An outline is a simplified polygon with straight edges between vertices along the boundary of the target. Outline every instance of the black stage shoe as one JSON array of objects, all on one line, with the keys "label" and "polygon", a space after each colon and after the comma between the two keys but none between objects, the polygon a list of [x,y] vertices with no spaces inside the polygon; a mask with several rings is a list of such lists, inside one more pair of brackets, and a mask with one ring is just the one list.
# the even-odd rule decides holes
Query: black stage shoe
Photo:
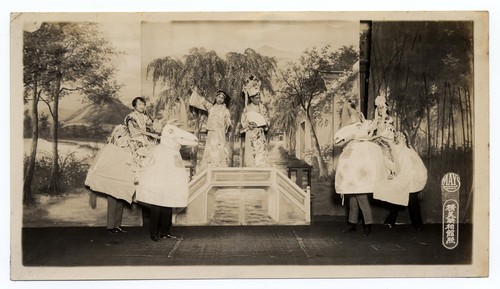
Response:
[{"label": "black stage shoe", "polygon": [[366,237],[371,234],[372,230],[371,229],[371,224],[367,225],[365,225],[363,236]]},{"label": "black stage shoe", "polygon": [[160,238],[163,239],[178,239],[178,237],[174,235],[170,234],[166,234],[164,235],[160,235]]},{"label": "black stage shoe", "polygon": [[126,233],[127,231],[120,227],[116,227],[114,230],[118,233]]},{"label": "black stage shoe", "polygon": [[356,224],[351,224],[351,222],[345,230],[343,230],[343,233],[348,233],[356,231]]}]

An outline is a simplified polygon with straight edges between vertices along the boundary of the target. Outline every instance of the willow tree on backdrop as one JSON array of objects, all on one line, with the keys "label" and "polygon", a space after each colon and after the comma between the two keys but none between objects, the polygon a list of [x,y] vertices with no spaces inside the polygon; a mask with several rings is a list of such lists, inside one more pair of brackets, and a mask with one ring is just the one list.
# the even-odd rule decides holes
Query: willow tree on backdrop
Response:
[{"label": "willow tree on backdrop", "polygon": [[[194,88],[205,97],[212,98],[219,89],[227,92],[231,99],[229,108],[233,125],[229,132],[230,160],[232,165],[232,158],[234,147],[234,134],[239,131],[238,127],[244,105],[244,99],[241,94],[245,79],[251,74],[262,80],[262,89],[270,93],[274,92],[271,84],[272,74],[275,70],[276,62],[273,58],[264,56],[249,48],[242,53],[230,52],[225,55],[225,59],[219,57],[215,51],[202,48],[192,48],[180,60],[172,56],[167,56],[153,60],[147,67],[147,77],[152,76],[154,89],[159,85],[162,89],[156,104],[160,107],[167,105],[179,97],[186,101]],[[195,132],[198,133],[204,120],[204,115],[196,109],[191,109],[195,122]]]},{"label": "willow tree on backdrop", "polygon": [[285,148],[287,151],[288,155],[292,155],[295,150],[296,144],[296,128],[298,121],[300,117],[301,109],[298,103],[296,103],[296,99],[290,99],[287,94],[283,93],[277,93],[276,97],[272,103],[274,109],[274,113],[272,115],[271,121],[273,125],[273,129],[283,131],[285,138]]}]

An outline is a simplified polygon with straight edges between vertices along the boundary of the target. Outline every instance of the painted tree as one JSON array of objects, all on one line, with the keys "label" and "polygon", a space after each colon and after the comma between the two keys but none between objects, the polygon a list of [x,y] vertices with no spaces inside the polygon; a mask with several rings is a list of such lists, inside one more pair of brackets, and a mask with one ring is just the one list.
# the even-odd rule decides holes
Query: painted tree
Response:
[{"label": "painted tree", "polygon": [[38,137],[44,139],[49,139],[51,135],[52,127],[52,126],[49,119],[49,115],[45,112],[41,112],[40,114],[39,112],[38,127]]},{"label": "painted tree", "polygon": [[23,201],[27,204],[32,204],[35,199],[32,190],[32,183],[35,171],[35,165],[37,152],[39,132],[38,129],[38,103],[43,90],[41,83],[44,81],[44,77],[47,77],[46,73],[47,59],[45,53],[47,49],[47,44],[46,39],[50,40],[52,38],[41,30],[33,32],[24,32],[23,39],[23,70],[24,100],[25,103],[31,102],[31,107],[29,111],[30,128],[31,136],[31,149],[27,164],[25,169],[23,185]]},{"label": "painted tree", "polygon": [[111,63],[111,57],[118,54],[105,39],[101,36],[97,24],[84,22],[60,23],[43,23],[38,31],[47,37],[41,39],[42,44],[34,49],[43,50],[45,68],[43,72],[46,76],[40,84],[44,93],[40,95],[39,99],[46,103],[52,118],[52,156],[51,179],[47,190],[54,194],[60,193],[59,176],[58,132],[59,128],[59,102],[62,97],[73,95],[83,96],[90,101],[101,103],[104,99],[116,97],[116,93],[120,87],[114,79],[115,68]]},{"label": "painted tree", "polygon": [[[156,107],[160,110],[172,106],[180,97],[186,103],[194,88],[202,95],[207,96],[212,96],[221,87],[221,83],[225,69],[225,62],[213,51],[208,51],[203,48],[193,48],[181,59],[176,59],[170,56],[156,59],[149,63],[147,69],[147,77],[152,76],[154,92],[159,87],[162,89],[156,102]],[[197,109],[190,110],[194,116],[194,122],[195,134],[198,135],[206,115],[201,111]]]},{"label": "painted tree", "polygon": [[278,93],[275,99],[272,104],[274,109],[271,120],[274,129],[280,130],[284,133],[285,137],[285,148],[287,151],[288,155],[292,155],[295,150],[296,142],[296,128],[301,111],[299,104],[295,102],[295,99],[290,99],[287,94],[282,93]]},{"label": "painted tree", "polygon": [[[157,106],[162,107],[167,106],[178,98],[182,98],[186,101],[194,88],[205,97],[212,98],[219,89],[227,92],[231,98],[229,109],[233,126],[229,131],[230,161],[232,161],[232,153],[234,146],[234,134],[237,128],[244,105],[241,91],[245,79],[251,74],[262,79],[263,89],[272,92],[271,79],[276,63],[273,58],[263,56],[250,49],[245,50],[244,54],[233,52],[227,53],[225,59],[220,58],[215,51],[202,48],[192,48],[180,60],[170,56],[156,59],[149,63],[147,69],[147,76],[152,77],[154,88],[161,85],[162,89]],[[200,129],[206,115],[196,109],[192,109],[196,134]]]},{"label": "painted tree", "polygon": [[305,116],[311,133],[313,148],[319,167],[319,177],[326,177],[328,173],[326,164],[323,157],[316,130],[317,125],[322,121],[320,112],[325,111],[325,103],[331,103],[331,99],[334,95],[328,92],[325,80],[325,71],[345,71],[348,75],[348,70],[351,70],[353,65],[357,60],[357,55],[352,47],[344,47],[336,51],[331,51],[331,47],[327,45],[319,50],[315,47],[305,50],[297,62],[291,63],[290,67],[284,70],[280,71],[279,79],[281,92],[285,94],[290,102],[298,104]]},{"label": "painted tree", "polygon": [[[432,123],[438,122],[442,124],[445,106],[440,108],[440,104],[451,105],[458,111],[460,103],[456,101],[452,102],[450,96],[441,98],[447,92],[446,83],[450,83],[454,86],[470,85],[472,68],[472,26],[466,22],[408,22],[403,25],[383,22],[376,22],[373,26],[372,68],[371,93],[372,97],[382,93],[391,92],[387,98],[394,113],[401,130],[406,132],[412,145],[416,146],[420,134],[425,134],[428,153],[432,151],[431,146],[436,143],[438,136],[432,133],[439,131],[432,128]],[[427,127],[426,131],[421,130],[424,123]]]},{"label": "painted tree", "polygon": [[388,99],[398,129],[407,133],[410,144],[421,153],[427,152],[427,168],[429,172],[430,182],[439,182],[439,178],[446,172],[453,170],[460,174],[465,196],[460,196],[461,204],[465,209],[464,217],[471,213],[465,200],[470,200],[472,193],[472,175],[470,169],[472,163],[473,107],[473,95],[467,92],[473,87],[473,23],[469,21],[420,21],[418,22],[373,22],[370,90],[369,94],[372,99],[378,94],[390,92]]},{"label": "painted tree", "polygon": [[27,109],[25,109],[23,115],[23,138],[26,138],[31,137],[32,131],[32,126],[31,128],[32,122],[31,115],[29,110]]}]

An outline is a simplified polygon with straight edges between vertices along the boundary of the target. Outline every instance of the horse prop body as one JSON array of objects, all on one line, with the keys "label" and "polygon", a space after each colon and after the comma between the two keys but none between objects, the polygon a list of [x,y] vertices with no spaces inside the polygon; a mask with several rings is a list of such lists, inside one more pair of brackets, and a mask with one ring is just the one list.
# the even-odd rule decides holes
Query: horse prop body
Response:
[{"label": "horse prop body", "polygon": [[335,189],[338,194],[350,194],[373,193],[374,198],[392,203],[407,206],[410,193],[420,191],[424,188],[427,181],[427,170],[421,159],[415,151],[402,143],[395,145],[392,152],[395,160],[399,165],[399,171],[395,176],[391,176],[389,169],[385,166],[383,151],[379,145],[370,141],[372,138],[371,126],[369,122],[358,123],[360,122],[342,127],[334,136],[334,145],[345,145],[339,159],[336,170],[335,181]]},{"label": "horse prop body", "polygon": [[188,204],[188,189],[189,175],[186,170],[180,152],[181,145],[186,145],[191,146],[198,145],[198,139],[192,134],[172,125],[168,125],[163,128],[160,144],[153,148],[152,154],[154,162],[152,165],[145,168],[139,172],[139,182],[136,192],[136,197],[137,201],[150,204],[167,207],[186,207]]},{"label": "horse prop body", "polygon": [[[187,205],[187,194],[188,174],[185,169],[183,161],[179,151],[182,145],[193,146],[198,144],[198,139],[192,134],[172,125],[167,125],[163,127],[160,143],[152,149],[152,164],[134,173],[132,169],[132,153],[126,143],[127,136],[126,127],[119,125],[112,133],[111,141],[103,147],[96,157],[88,172],[85,183],[90,189],[131,203],[134,199],[135,193],[135,201],[166,206],[176,206]],[[138,184],[134,183],[134,174],[138,175]]]}]

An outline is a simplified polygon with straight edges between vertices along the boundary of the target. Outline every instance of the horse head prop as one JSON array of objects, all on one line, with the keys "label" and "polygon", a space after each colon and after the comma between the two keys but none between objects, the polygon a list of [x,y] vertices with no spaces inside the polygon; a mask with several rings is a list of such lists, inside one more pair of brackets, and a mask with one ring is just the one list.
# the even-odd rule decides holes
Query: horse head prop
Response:
[{"label": "horse head prop", "polygon": [[184,130],[173,125],[166,124],[162,131],[160,143],[166,145],[176,145],[180,147],[181,145],[190,146],[194,146],[198,145],[198,140],[196,136]]},{"label": "horse head prop", "polygon": [[335,133],[334,140],[334,146],[342,146],[346,144],[352,140],[370,140],[374,130],[371,129],[371,121],[365,121],[363,122],[358,122],[348,125],[341,128]]}]

